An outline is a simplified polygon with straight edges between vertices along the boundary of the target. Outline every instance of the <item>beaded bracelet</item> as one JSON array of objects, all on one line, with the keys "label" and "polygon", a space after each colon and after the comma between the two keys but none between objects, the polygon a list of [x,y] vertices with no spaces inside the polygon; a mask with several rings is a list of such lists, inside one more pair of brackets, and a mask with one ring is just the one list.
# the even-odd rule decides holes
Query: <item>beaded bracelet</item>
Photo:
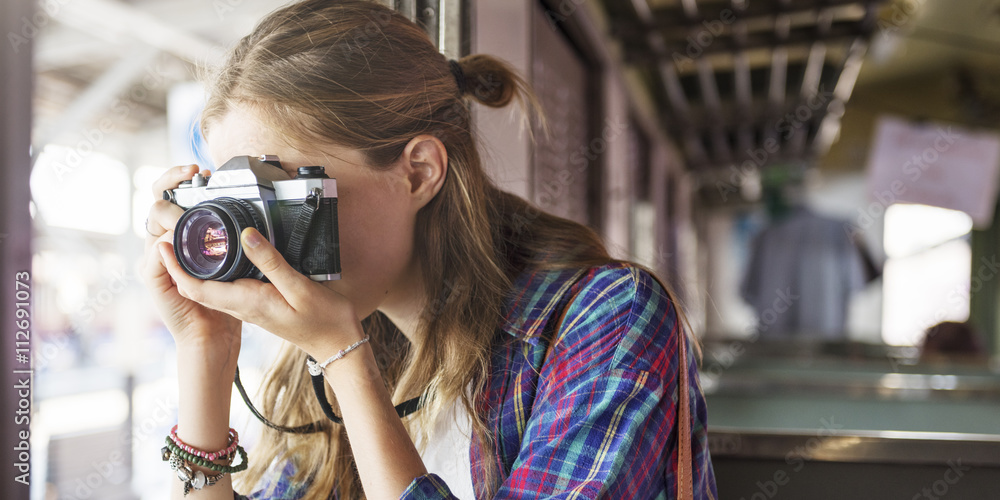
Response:
[{"label": "beaded bracelet", "polygon": [[[165,446],[161,451],[163,461],[167,461],[171,469],[176,472],[178,479],[184,484],[183,494],[185,497],[189,494],[191,489],[200,490],[215,484],[227,474],[222,472],[212,475],[207,475],[200,470],[195,470],[180,456],[172,453],[169,448]],[[230,455],[229,459],[230,463],[232,459]]]},{"label": "beaded bracelet", "polygon": [[322,362],[318,362],[310,356],[307,356],[306,362],[308,371],[311,375],[316,376],[322,375],[327,366],[335,361],[342,359],[347,354],[358,348],[362,345],[370,341],[370,336],[366,334],[365,337],[344,349]]},{"label": "beaded bracelet", "polygon": [[232,428],[229,429],[229,444],[227,448],[216,452],[206,452],[193,447],[183,442],[177,435],[178,425],[174,425],[170,432],[170,437],[178,447],[192,455],[212,461],[231,455],[235,452],[238,445],[238,433]]},{"label": "beaded bracelet", "polygon": [[[181,448],[168,436],[166,439],[167,449],[170,451],[172,456],[176,456],[188,462],[213,471],[230,474],[240,472],[246,470],[248,466],[246,451],[242,446],[237,446],[236,451],[239,455],[241,463],[235,466],[218,464],[201,457],[192,454]],[[232,458],[231,454],[228,458]]]}]

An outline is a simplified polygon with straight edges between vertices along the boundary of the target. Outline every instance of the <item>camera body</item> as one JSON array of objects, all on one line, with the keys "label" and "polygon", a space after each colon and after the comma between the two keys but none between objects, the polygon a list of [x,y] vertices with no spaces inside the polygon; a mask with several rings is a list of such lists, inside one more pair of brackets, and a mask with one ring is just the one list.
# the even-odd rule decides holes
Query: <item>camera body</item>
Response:
[{"label": "camera body", "polygon": [[300,167],[295,178],[291,178],[281,167],[279,159],[273,155],[233,157],[208,178],[198,174],[175,189],[164,191],[163,197],[186,210],[178,221],[174,235],[174,251],[180,265],[191,276],[205,280],[230,281],[242,278],[264,279],[262,274],[243,253],[239,235],[246,227],[254,227],[266,237],[294,268],[314,281],[327,281],[341,279],[337,214],[337,180],[328,177],[321,166]]}]

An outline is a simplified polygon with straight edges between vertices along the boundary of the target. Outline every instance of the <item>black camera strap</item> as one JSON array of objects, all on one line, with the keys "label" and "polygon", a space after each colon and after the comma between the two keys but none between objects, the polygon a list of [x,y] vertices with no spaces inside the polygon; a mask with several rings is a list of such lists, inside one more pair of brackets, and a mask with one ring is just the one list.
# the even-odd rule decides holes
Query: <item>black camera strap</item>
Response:
[{"label": "black camera strap", "polygon": [[301,266],[302,256],[304,252],[306,240],[314,221],[321,202],[321,198],[318,189],[314,189],[306,198],[301,208],[298,216],[293,227],[286,246],[285,256],[290,265],[299,272],[302,272]]},{"label": "black camera strap", "polygon": [[[319,421],[294,427],[283,426],[270,421],[257,410],[251,401],[241,381],[238,366],[233,380],[243,400],[253,415],[267,427],[286,433],[306,434],[319,432],[323,430],[323,423]],[[335,414],[325,392],[325,381],[323,375],[311,375],[312,385],[317,399],[323,412],[329,420],[339,424],[343,424],[343,419]],[[397,414],[400,418],[413,414],[422,407],[421,397],[416,397],[395,406]]]}]

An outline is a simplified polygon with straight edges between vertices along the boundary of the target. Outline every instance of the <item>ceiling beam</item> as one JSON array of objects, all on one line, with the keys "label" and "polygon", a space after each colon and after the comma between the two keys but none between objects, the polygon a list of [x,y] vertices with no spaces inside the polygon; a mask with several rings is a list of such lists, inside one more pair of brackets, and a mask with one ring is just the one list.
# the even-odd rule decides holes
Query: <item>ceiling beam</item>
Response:
[{"label": "ceiling beam", "polygon": [[[712,43],[704,47],[698,47],[699,53],[688,56],[688,50],[691,42],[687,39],[665,40],[665,50],[668,55],[676,54],[695,59],[721,53],[730,53],[741,49],[748,50],[767,48],[783,45],[787,47],[800,46],[810,46],[817,41],[832,43],[840,41],[850,41],[860,36],[868,37],[872,30],[857,22],[835,21],[826,35],[818,35],[815,26],[792,27],[784,38],[779,38],[772,32],[747,34],[740,43],[732,36],[721,35],[714,38]],[[622,41],[628,63],[645,63],[657,57],[645,51],[645,40],[636,38],[637,27],[632,26],[614,35]]]},{"label": "ceiling beam", "polygon": [[694,20],[698,18],[698,8],[696,0],[681,0],[681,9],[684,15],[683,14],[683,19]]},{"label": "ceiling beam", "polygon": [[729,162],[733,159],[725,128],[720,124],[723,114],[721,102],[713,69],[706,59],[699,59],[697,62],[700,87],[703,101],[712,120],[713,125],[709,128],[713,154],[716,162]]},{"label": "ceiling beam", "polygon": [[[816,11],[821,8],[825,9],[855,5],[859,7],[872,3],[872,0],[797,0],[785,3],[750,2],[744,1],[739,3],[746,7],[738,10],[725,3],[705,3],[694,9],[694,15],[689,14],[690,9],[687,3],[695,3],[694,0],[683,0],[681,7],[661,8],[652,11],[654,21],[650,26],[656,29],[668,31],[675,30],[686,30],[692,27],[700,27],[703,22],[721,19],[727,9],[732,11],[739,18],[746,20],[761,18],[768,18],[783,14],[792,15]],[[888,0],[876,0],[876,3],[884,3]]]},{"label": "ceiling beam", "polygon": [[[706,131],[711,129],[715,124],[706,115],[706,117],[692,121],[685,126],[676,123],[672,123],[665,129],[670,133],[675,135],[682,134],[687,130]],[[773,126],[774,123],[773,119],[769,121],[762,117],[749,121],[739,121],[728,117],[725,121],[719,124],[724,130],[733,130],[740,126],[746,126],[752,129],[762,129],[768,126]],[[805,127],[817,126],[824,115],[819,113],[815,113],[802,122]],[[780,115],[793,114],[795,109],[794,107],[788,107]],[[738,152],[733,157],[737,157],[742,153]]]},{"label": "ceiling beam", "polygon": [[[628,61],[653,70],[662,88],[664,121],[668,131],[683,145],[690,169],[722,166],[743,160],[749,151],[775,140],[781,149],[769,155],[768,162],[804,159],[815,151],[821,135],[828,140],[839,128],[839,116],[855,82],[863,52],[859,53],[855,43],[868,39],[875,28],[874,15],[885,0],[773,0],[766,3],[735,0],[708,3],[695,0],[675,0],[670,10],[651,8],[648,0],[632,0],[617,9],[617,20],[611,23],[614,35],[621,40]],[[820,108],[815,108],[817,95],[827,95]],[[809,116],[801,114],[802,104],[811,104]],[[783,128],[781,120],[793,120],[792,129]],[[711,41],[704,43],[706,29],[711,31]],[[826,93],[833,90],[833,99]]]},{"label": "ceiling beam", "polygon": [[[767,99],[766,117],[776,122],[785,103],[786,95],[788,60],[788,48],[783,45],[777,45],[772,52],[772,60]],[[790,20],[788,15],[781,14],[775,17],[774,26],[774,33],[777,40],[784,41],[789,36],[790,28]],[[765,141],[777,138],[778,132],[777,127],[769,125],[764,130],[763,136]],[[784,4],[789,0],[781,0]]]},{"label": "ceiling beam", "polygon": [[[657,31],[643,28],[644,37],[643,42],[644,50],[651,52],[658,61],[655,67],[663,86],[664,91],[671,108],[672,119],[682,123],[687,122],[691,116],[690,106],[684,92],[678,76],[675,64],[669,57],[662,34]],[[708,161],[708,156],[697,134],[691,128],[681,134],[681,139],[688,161],[696,163],[703,163]],[[646,0],[629,0],[632,7],[638,23],[642,26],[647,26],[653,22],[652,13]],[[689,7],[694,7],[692,0]]]},{"label": "ceiling beam", "polygon": [[163,52],[169,53],[194,64],[215,64],[222,60],[224,50],[220,45],[180,29],[171,24],[158,19],[135,7],[116,0],[75,0],[65,4],[54,17],[58,22],[90,34],[98,38],[119,41],[123,37],[140,41]]},{"label": "ceiling beam", "polygon": [[44,37],[39,37],[34,56],[34,71],[39,74],[61,69],[99,62],[104,63],[109,66],[115,61],[121,58],[122,54],[117,45],[113,46],[104,41],[88,37],[84,38],[78,33],[68,30],[58,30],[64,34],[64,37],[53,33],[47,33]]},{"label": "ceiling beam", "polygon": [[[709,140],[712,151],[712,162],[725,162],[730,160],[732,156],[724,128],[719,125],[723,117],[721,101],[713,67],[707,59],[697,58],[695,62],[700,92],[702,101],[714,125],[709,128]],[[707,153],[703,153],[704,149],[700,137],[696,134],[688,134],[686,141],[692,149],[697,150],[699,155],[698,162],[704,162],[709,161]],[[695,19],[699,17],[697,0],[681,0],[682,15],[687,19]],[[701,31],[700,26],[692,24],[686,31],[690,39],[697,39]],[[683,94],[683,87],[679,85],[679,78],[678,87]]]},{"label": "ceiling beam", "polygon": [[[669,102],[674,115],[672,118],[678,122],[685,123],[691,119],[691,110],[681,85],[673,62],[664,62],[659,65],[660,74],[663,80]],[[709,158],[694,128],[685,127],[682,134],[684,146],[689,160],[694,163],[706,163]]]},{"label": "ceiling beam", "polygon": [[[741,152],[749,151],[755,147],[755,140],[749,123],[754,120],[752,101],[752,82],[750,62],[745,46],[748,33],[746,21],[738,15],[732,27],[732,35],[735,43],[739,48],[735,51],[733,56],[734,92],[736,101],[737,127],[736,136],[737,150]],[[748,6],[746,0],[732,0],[733,11],[740,12]]]},{"label": "ceiling beam", "polygon": [[[841,73],[833,92],[833,98],[827,109],[827,113],[818,129],[812,145],[812,155],[819,156],[825,154],[836,140],[839,134],[841,122],[845,107],[853,91],[869,44],[868,37],[859,37],[852,43],[844,60]],[[866,14],[862,24],[869,30],[873,30],[877,22],[879,5],[876,1],[866,5]]]},{"label": "ceiling beam", "polygon": [[[799,94],[799,103],[806,103],[818,96],[820,92],[821,78],[827,51],[825,42],[818,40],[811,48],[804,72]],[[804,154],[809,133],[809,128],[804,126],[792,129],[792,134],[789,140],[789,150],[794,157]],[[833,21],[833,12],[829,9],[822,9],[817,14],[816,23],[818,35],[822,36],[829,32]],[[815,110],[809,108],[812,113],[825,114],[825,107]]]},{"label": "ceiling beam", "polygon": [[840,129],[840,120],[844,112],[844,108],[854,88],[868,45],[867,39],[858,38],[852,46],[846,59],[839,79],[833,91],[833,98],[827,108],[828,112],[821,123],[814,140],[812,153],[817,156],[825,154],[836,140]]},{"label": "ceiling beam", "polygon": [[96,116],[111,108],[116,98],[127,90],[129,86],[147,72],[155,59],[160,53],[159,49],[148,46],[138,46],[131,53],[119,60],[89,85],[72,103],[68,105],[59,118],[52,120],[53,126],[39,133],[33,144],[34,155],[37,156],[45,145],[60,140],[67,134],[78,133]]}]

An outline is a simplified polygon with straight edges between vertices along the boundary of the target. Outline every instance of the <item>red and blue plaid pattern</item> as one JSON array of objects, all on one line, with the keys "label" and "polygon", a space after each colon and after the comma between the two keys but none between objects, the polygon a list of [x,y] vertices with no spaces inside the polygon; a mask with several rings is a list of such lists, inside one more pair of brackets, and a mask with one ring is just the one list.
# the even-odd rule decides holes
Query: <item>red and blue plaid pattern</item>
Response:
[{"label": "red and blue plaid pattern", "polygon": [[[622,263],[582,271],[531,272],[521,277],[514,288],[518,292],[507,304],[503,328],[512,337],[496,349],[483,407],[496,437],[491,456],[501,477],[485,478],[479,467],[482,445],[474,441],[471,451],[474,485],[494,480],[500,486],[496,498],[513,499],[559,498],[564,499],[674,499],[676,488],[678,337],[683,334],[674,307],[662,286],[646,272]],[[718,496],[707,444],[706,405],[698,384],[696,357],[688,342],[689,397],[692,417],[692,446],[695,498],[713,500]],[[431,474],[416,479],[401,497],[405,499],[454,499],[440,478]]]}]

